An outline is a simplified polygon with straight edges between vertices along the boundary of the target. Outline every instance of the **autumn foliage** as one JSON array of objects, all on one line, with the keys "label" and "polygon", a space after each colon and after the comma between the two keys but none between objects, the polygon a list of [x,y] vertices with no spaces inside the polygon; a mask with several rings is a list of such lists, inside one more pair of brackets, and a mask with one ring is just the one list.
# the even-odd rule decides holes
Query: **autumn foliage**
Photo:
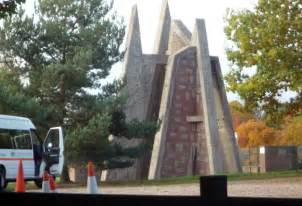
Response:
[{"label": "autumn foliage", "polygon": [[237,127],[236,132],[237,132],[238,140],[240,147],[251,147],[264,146],[273,145],[277,144],[277,133],[274,129],[267,126],[263,121],[251,119]]},{"label": "autumn foliage", "polygon": [[240,147],[246,147],[269,146],[283,146],[287,145],[302,146],[302,115],[294,116],[290,115],[284,118],[281,127],[275,128],[267,125],[265,121],[261,119],[257,119],[253,114],[245,109],[244,105],[237,101],[233,101],[229,103],[232,116],[234,129],[237,135],[237,140]]},{"label": "autumn foliage", "polygon": [[287,117],[284,122],[284,127],[281,132],[281,137],[280,144],[285,145],[294,145],[301,146],[302,144],[302,116],[296,116],[298,117],[290,118],[292,117]]}]

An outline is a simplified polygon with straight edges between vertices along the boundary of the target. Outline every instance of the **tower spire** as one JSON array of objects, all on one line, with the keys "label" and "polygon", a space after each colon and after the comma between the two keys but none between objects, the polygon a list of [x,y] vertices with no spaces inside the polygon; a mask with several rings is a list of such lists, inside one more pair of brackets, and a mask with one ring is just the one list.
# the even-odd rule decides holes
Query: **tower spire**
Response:
[{"label": "tower spire", "polygon": [[203,107],[205,126],[206,130],[205,131],[207,140],[207,144],[209,160],[209,164],[210,174],[215,174],[223,172],[223,161],[221,157],[223,157],[222,152],[219,136],[216,115],[216,111],[215,104],[213,83],[210,58],[205,23],[204,19],[197,19],[196,22],[195,27],[192,38],[192,43],[197,49],[197,67],[199,75],[199,79],[201,88],[201,94],[203,101]]},{"label": "tower spire", "polygon": [[144,104],[141,103],[141,100],[144,99],[144,93],[140,92],[140,87],[142,80],[140,76],[142,69],[143,58],[142,49],[140,30],[139,20],[137,6],[136,4],[132,9],[132,13],[129,24],[128,28],[128,32],[126,46],[126,50],[124,60],[124,78],[126,85],[126,95],[129,97],[126,104],[125,108],[125,112],[128,120],[136,119],[140,120],[144,120]]},{"label": "tower spire", "polygon": [[132,12],[128,27],[128,32],[126,46],[126,57],[135,55],[135,56],[139,55],[140,57],[142,54],[142,47],[141,42],[140,29],[138,13],[137,5],[134,5],[132,8]]},{"label": "tower spire", "polygon": [[154,51],[155,54],[165,54],[168,49],[169,40],[169,36],[171,24],[171,20],[170,11],[169,7],[168,0],[163,0],[160,16],[160,18],[158,26],[157,35],[155,40]]}]

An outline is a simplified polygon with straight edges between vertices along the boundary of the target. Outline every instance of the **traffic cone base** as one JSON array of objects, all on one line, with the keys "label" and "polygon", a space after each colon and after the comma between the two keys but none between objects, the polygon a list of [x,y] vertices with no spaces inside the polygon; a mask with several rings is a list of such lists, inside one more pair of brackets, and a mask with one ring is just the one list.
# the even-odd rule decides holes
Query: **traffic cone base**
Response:
[{"label": "traffic cone base", "polygon": [[15,192],[25,192],[25,185],[24,176],[23,167],[22,160],[20,160],[19,163],[18,167],[18,171],[16,179],[16,185]]},{"label": "traffic cone base", "polygon": [[42,192],[47,193],[51,192],[50,191],[49,176],[48,172],[46,170],[43,175],[42,190]]},{"label": "traffic cone base", "polygon": [[57,191],[54,178],[51,174],[50,176],[49,182],[50,186],[50,192],[56,193]]}]

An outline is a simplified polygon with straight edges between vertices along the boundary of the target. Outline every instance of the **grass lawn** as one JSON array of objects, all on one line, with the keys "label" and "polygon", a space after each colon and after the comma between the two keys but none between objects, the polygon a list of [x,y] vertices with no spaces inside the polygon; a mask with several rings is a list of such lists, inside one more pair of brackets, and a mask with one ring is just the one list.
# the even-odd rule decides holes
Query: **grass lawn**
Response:
[{"label": "grass lawn", "polygon": [[[31,189],[37,189],[37,188],[34,182],[32,181],[28,182],[26,182],[26,190]],[[15,183],[11,182],[10,182],[5,190],[6,191],[11,191],[9,192],[15,191]]]},{"label": "grass lawn", "polygon": [[[142,185],[146,186],[151,185],[149,186],[156,185],[163,185],[180,184],[199,183],[199,176],[188,176],[186,177],[185,177],[164,178],[160,180],[151,180],[129,181],[118,181],[106,182],[100,183],[104,186],[137,186]],[[302,171],[294,171],[290,170],[292,171],[272,172],[255,174],[251,173],[243,173],[231,174],[227,174],[228,180],[229,181],[236,181],[251,180],[255,180],[279,178],[301,177],[302,177]],[[220,174],[223,175],[227,175],[225,174]]]},{"label": "grass lawn", "polygon": [[[26,190],[32,190],[36,189],[34,190],[40,189],[35,185],[34,181],[29,181],[27,182],[26,183]],[[10,182],[5,190],[6,191],[14,191],[15,189],[16,184],[14,182]],[[56,177],[56,184],[60,184],[60,178],[58,177]]]}]

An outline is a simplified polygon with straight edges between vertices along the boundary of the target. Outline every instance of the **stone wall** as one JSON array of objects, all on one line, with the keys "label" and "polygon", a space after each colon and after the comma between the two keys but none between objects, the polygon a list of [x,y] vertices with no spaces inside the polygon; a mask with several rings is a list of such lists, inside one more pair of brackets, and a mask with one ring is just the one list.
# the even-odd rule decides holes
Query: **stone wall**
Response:
[{"label": "stone wall", "polygon": [[[72,165],[74,166],[69,165],[68,167],[68,171],[69,177],[71,182],[85,184],[87,181],[87,166],[85,165],[79,166],[81,165]],[[102,173],[102,171],[95,167],[95,173],[97,181],[98,182],[100,182]]]},{"label": "stone wall", "polygon": [[161,129],[157,134],[156,141],[161,142],[159,149],[162,153],[159,158],[160,177],[183,176],[203,173],[207,173],[208,168],[206,144],[204,128],[201,118],[202,112],[201,106],[202,102],[200,95],[200,91],[198,92],[197,80],[196,53],[196,49],[193,47],[187,47],[172,57],[168,66],[162,98],[162,105],[160,114],[163,118]]},{"label": "stone wall", "polygon": [[131,180],[135,180],[140,179],[140,167],[139,160],[137,159],[133,159],[134,163],[131,167],[115,169],[105,170],[102,171],[102,175],[101,180],[104,181],[123,181],[127,180],[127,181]]},{"label": "stone wall", "polygon": [[240,156],[240,160],[242,167],[242,171],[245,173],[258,173],[260,172],[259,161],[259,148],[257,147],[255,148],[240,148],[239,151]]},{"label": "stone wall", "polygon": [[[133,163],[133,165],[129,167],[125,168],[120,168],[107,170],[103,170],[102,173],[101,177],[102,181],[107,181],[128,180],[134,180],[141,179],[142,171],[142,166],[141,161],[138,157],[138,159],[132,159]],[[144,139],[137,139],[135,138],[129,139],[122,137],[116,138],[118,137],[114,137],[113,140],[113,144],[118,144],[124,148],[132,148],[144,143]]]},{"label": "stone wall", "polygon": [[297,147],[292,146],[294,147],[264,147],[260,148],[260,171],[263,172],[277,171],[288,170],[292,170],[297,168],[298,159],[297,152]]},{"label": "stone wall", "polygon": [[74,167],[70,166],[69,165],[68,171],[69,177],[71,182],[76,182],[79,183],[77,182],[85,183],[83,182],[87,181],[87,168],[83,166],[84,167],[72,166]]},{"label": "stone wall", "polygon": [[293,146],[264,146],[266,147],[243,148],[239,149],[240,153],[240,157],[242,165],[242,171],[246,173],[252,173],[267,172],[287,170],[292,170],[297,168],[298,164],[298,158],[297,147]]}]

